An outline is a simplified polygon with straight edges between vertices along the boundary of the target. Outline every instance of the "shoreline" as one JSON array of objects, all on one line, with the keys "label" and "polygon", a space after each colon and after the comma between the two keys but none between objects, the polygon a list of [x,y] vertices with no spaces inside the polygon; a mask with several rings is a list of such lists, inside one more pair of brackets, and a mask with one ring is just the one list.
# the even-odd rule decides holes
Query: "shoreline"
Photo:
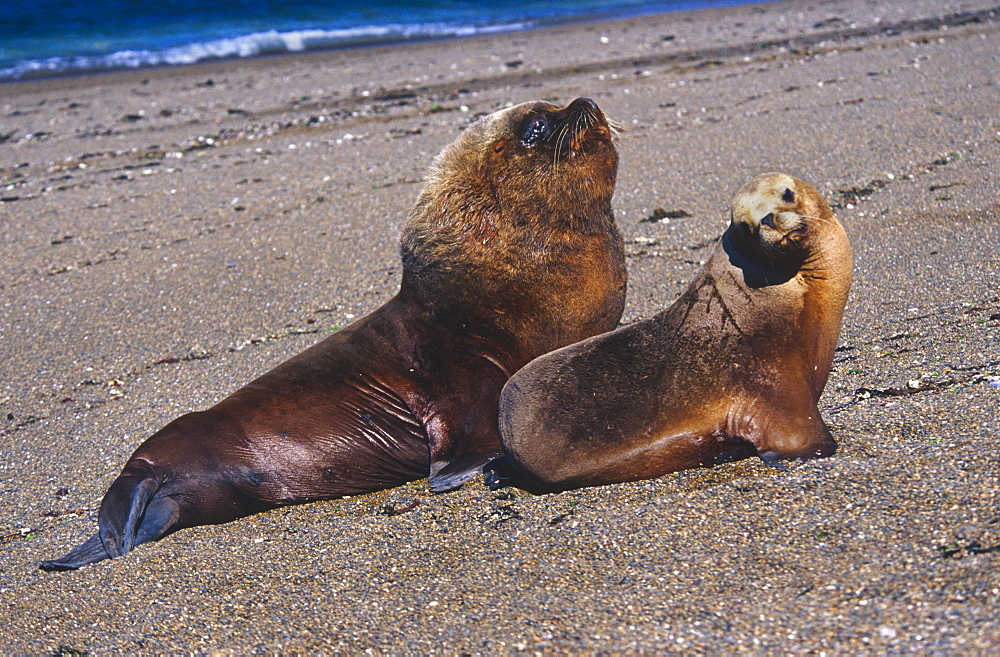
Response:
[{"label": "shoreline", "polygon": [[[265,53],[246,57],[226,57],[176,65],[155,65],[147,67],[68,71],[16,79],[0,79],[0,89],[11,89],[15,94],[37,86],[55,88],[77,88],[96,84],[113,83],[116,79],[131,81],[187,75],[191,76],[228,74],[242,69],[322,62],[337,54],[354,58],[368,52],[375,57],[438,45],[465,44],[489,49],[506,40],[517,39],[540,33],[550,33],[558,39],[559,34],[599,26],[614,27],[644,19],[674,23],[690,21],[692,16],[704,17],[709,12],[728,13],[758,10],[769,5],[782,4],[783,0],[760,1],[657,13],[618,16],[610,18],[584,18],[508,32],[437,38],[432,37],[392,42],[325,47],[298,52]],[[836,21],[828,25],[812,25],[815,33],[779,38],[764,39],[750,46],[723,46],[671,53],[647,54],[637,65],[663,65],[687,59],[736,56],[770,48],[803,48],[884,34],[891,37],[913,32],[960,27],[990,19],[1000,6],[970,10],[964,10],[888,23],[878,20],[874,24],[829,30],[817,29],[836,25]],[[603,59],[593,62],[591,68],[604,68],[614,64],[621,64],[631,58],[626,56],[613,63]],[[587,69],[573,69],[577,74]]]},{"label": "shoreline", "polygon": [[[519,27],[507,24],[486,25],[475,28],[482,31],[476,34],[464,35],[427,36],[411,38],[401,37],[395,40],[346,43],[336,45],[322,46],[295,51],[267,52],[247,56],[229,55],[222,57],[211,57],[181,64],[159,64],[93,69],[76,69],[54,72],[34,72],[19,78],[0,78],[0,85],[10,82],[42,81],[56,78],[144,71],[238,61],[251,62],[255,60],[286,56],[295,57],[340,51],[364,50],[370,48],[394,48],[416,46],[423,44],[483,37],[509,37],[547,29],[564,27],[571,28],[587,24],[612,22],[637,19],[645,17],[728,7],[746,4],[745,0],[714,0],[714,4],[698,7],[684,7],[672,10],[661,11],[619,8],[620,10],[585,16],[527,20],[530,25]],[[379,27],[373,25],[350,28],[335,28],[345,30]],[[251,33],[229,38],[236,39],[254,36],[259,33]],[[95,57],[107,57],[114,53],[106,53]],[[324,28],[299,28],[306,31]],[[758,0],[758,2],[766,2],[775,0]],[[62,58],[72,57],[63,54]],[[709,3],[713,0],[701,0]]]},{"label": "shoreline", "polygon": [[[1000,398],[1000,254],[1000,136],[999,17],[988,2],[915,3],[789,0],[472,38],[0,84],[0,437],[0,591],[11,601],[0,643],[9,652],[332,652],[508,654],[522,652],[988,653],[1000,649],[1000,470],[994,453]],[[834,456],[776,471],[754,459],[632,483],[537,496],[514,489],[490,492],[478,478],[453,493],[430,495],[425,480],[373,494],[278,509],[222,525],[183,530],[122,557],[67,574],[36,569],[94,533],[101,497],[134,447],[181,413],[203,408],[389,299],[399,285],[398,227],[414,202],[433,156],[479,115],[536,97],[562,103],[590,96],[624,129],[614,207],[626,245],[629,282],[625,324],[670,305],[693,277],[724,227],[731,195],[754,174],[779,169],[809,182],[833,204],[855,250],[855,279],[821,410],[840,447]]]}]

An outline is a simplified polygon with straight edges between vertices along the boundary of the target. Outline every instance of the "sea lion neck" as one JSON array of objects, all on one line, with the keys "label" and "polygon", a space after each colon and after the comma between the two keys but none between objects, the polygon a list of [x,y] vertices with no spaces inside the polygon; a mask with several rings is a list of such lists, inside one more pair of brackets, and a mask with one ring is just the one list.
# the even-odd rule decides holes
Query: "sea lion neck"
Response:
[{"label": "sea lion neck", "polygon": [[740,279],[748,288],[755,289],[785,283],[796,276],[807,254],[803,252],[777,255],[763,253],[754,239],[746,231],[743,224],[733,223],[722,235],[720,247],[728,258],[728,262],[742,274]]}]

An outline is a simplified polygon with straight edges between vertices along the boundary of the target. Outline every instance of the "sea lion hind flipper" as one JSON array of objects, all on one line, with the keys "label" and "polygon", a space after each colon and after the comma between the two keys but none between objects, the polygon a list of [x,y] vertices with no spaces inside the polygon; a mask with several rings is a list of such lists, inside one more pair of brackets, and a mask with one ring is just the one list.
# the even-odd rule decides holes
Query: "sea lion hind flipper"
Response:
[{"label": "sea lion hind flipper", "polygon": [[42,561],[39,566],[42,570],[51,571],[61,571],[74,570],[86,565],[98,562],[110,558],[99,533],[96,533],[86,541],[59,559]]},{"label": "sea lion hind flipper", "polygon": [[112,557],[121,556],[128,553],[137,545],[158,539],[176,527],[181,515],[179,506],[170,496],[154,497],[161,485],[156,479],[148,476],[121,476],[114,482],[103,500],[99,515],[100,536],[108,555]]},{"label": "sea lion hind flipper", "polygon": [[136,545],[159,538],[176,525],[180,515],[177,504],[168,497],[153,498],[160,486],[159,482],[148,474],[120,476],[112,485],[102,502],[99,514],[99,531],[82,544],[61,558],[40,563],[40,568],[49,571],[75,570],[83,566],[126,554]]},{"label": "sea lion hind flipper", "polygon": [[483,467],[503,453],[497,450],[485,453],[466,454],[447,461],[432,461],[429,480],[431,492],[443,492],[457,488],[483,471]]}]

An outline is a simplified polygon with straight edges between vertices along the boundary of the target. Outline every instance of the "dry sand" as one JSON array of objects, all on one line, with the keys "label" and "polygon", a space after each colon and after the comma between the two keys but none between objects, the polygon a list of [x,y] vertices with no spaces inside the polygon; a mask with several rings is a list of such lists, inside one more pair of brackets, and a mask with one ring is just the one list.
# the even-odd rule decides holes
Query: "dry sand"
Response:
[{"label": "dry sand", "polygon": [[[985,653],[1000,651],[1000,227],[1000,17],[991,2],[782,2],[484,38],[0,85],[0,455],[0,581],[3,653],[227,652],[548,653],[578,652]],[[122,557],[71,573],[41,573],[37,561],[58,556],[95,531],[98,501],[136,444],[175,416],[210,403],[392,296],[398,284],[397,233],[431,157],[475,117],[514,102],[540,98],[563,102],[585,94],[626,127],[615,210],[629,249],[630,290],[625,322],[651,315],[675,299],[724,228],[727,204],[743,181],[762,171],[783,170],[812,182],[833,203],[852,238],[858,263],[841,344],[821,408],[841,446],[837,456],[778,472],[754,460],[642,482],[545,496],[487,490],[479,479],[450,494],[428,495],[425,480],[383,493],[283,509],[220,526],[188,529]],[[646,221],[658,208],[687,214],[668,222]]]}]

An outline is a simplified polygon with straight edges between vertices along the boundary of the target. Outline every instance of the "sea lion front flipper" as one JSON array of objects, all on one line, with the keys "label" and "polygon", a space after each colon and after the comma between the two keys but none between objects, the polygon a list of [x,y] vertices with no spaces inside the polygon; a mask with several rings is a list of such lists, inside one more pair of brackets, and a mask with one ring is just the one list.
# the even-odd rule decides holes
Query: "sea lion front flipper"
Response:
[{"label": "sea lion front flipper", "polygon": [[790,467],[781,461],[781,456],[773,451],[760,452],[758,456],[765,465],[769,466],[781,471],[787,471]]},{"label": "sea lion front flipper", "polygon": [[837,445],[831,433],[821,417],[818,409],[814,404],[796,415],[787,411],[788,406],[773,410],[772,420],[766,430],[750,441],[756,447],[758,455],[767,465],[783,469],[781,461],[820,458],[830,456],[836,451]]},{"label": "sea lion front flipper", "polygon": [[[429,405],[432,414],[423,414],[430,456],[429,484],[431,492],[442,492],[454,489],[481,473],[483,466],[491,460],[502,455],[497,421],[500,392],[510,375],[492,359],[463,357],[450,365],[451,378],[462,386],[462,395],[456,395],[451,384],[439,390]],[[475,404],[468,403],[468,399],[477,399]]]},{"label": "sea lion front flipper", "polygon": [[495,491],[513,485],[518,476],[518,473],[506,456],[501,456],[490,461],[483,467],[483,471],[485,482],[491,491]]},{"label": "sea lion front flipper", "polygon": [[96,533],[86,541],[59,559],[42,561],[39,566],[42,570],[51,571],[61,571],[74,570],[86,565],[110,558],[99,533]]},{"label": "sea lion front flipper", "polygon": [[429,479],[431,492],[442,492],[454,489],[481,473],[484,465],[502,455],[502,450],[496,450],[487,453],[471,454],[462,455],[449,461],[433,461],[431,465],[431,473]]}]

